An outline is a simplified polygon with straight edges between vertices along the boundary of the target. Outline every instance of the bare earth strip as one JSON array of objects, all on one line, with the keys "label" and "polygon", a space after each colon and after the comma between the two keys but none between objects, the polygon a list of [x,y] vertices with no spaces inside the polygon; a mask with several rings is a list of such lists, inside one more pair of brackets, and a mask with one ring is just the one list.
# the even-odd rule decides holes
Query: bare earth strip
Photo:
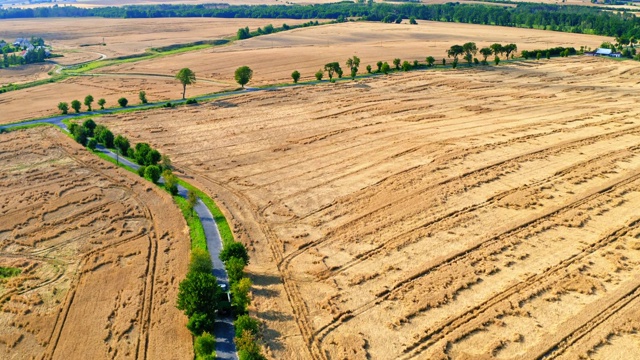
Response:
[{"label": "bare earth strip", "polygon": [[64,359],[79,358],[192,359],[191,336],[185,326],[186,319],[175,307],[178,282],[186,273],[190,245],[185,223],[169,196],[144,181],[95,157],[60,132],[50,128],[40,128],[0,135],[0,265],[19,267],[23,273],[0,283],[1,310],[0,315],[0,352],[5,359],[31,358]]},{"label": "bare earth strip", "polygon": [[147,142],[171,155],[178,167],[211,193],[228,210],[236,235],[252,249],[251,273],[256,284],[253,311],[267,324],[267,344],[272,358],[381,359],[499,358],[514,359],[544,356],[572,359],[587,355],[607,360],[622,350],[629,358],[639,358],[637,330],[638,274],[640,259],[640,139],[638,63],[580,57],[459,71],[415,72],[353,82],[260,92],[189,108],[116,115],[99,120],[116,131]]}]

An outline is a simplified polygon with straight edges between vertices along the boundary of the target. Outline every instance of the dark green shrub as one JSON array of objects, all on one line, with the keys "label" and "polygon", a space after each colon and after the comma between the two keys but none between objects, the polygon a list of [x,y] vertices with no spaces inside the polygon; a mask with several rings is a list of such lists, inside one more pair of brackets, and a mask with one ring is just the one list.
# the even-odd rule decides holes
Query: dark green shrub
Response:
[{"label": "dark green shrub", "polygon": [[198,103],[196,99],[190,98],[191,99],[187,99],[186,103],[187,105],[196,104]]},{"label": "dark green shrub", "polygon": [[97,146],[97,140],[93,138],[88,141],[87,146],[90,150],[95,150]]}]

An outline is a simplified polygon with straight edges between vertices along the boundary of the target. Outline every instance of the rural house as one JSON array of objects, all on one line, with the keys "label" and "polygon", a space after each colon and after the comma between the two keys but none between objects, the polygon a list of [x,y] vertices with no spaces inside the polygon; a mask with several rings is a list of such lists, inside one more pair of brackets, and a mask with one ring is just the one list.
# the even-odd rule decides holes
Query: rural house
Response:
[{"label": "rural house", "polygon": [[595,51],[591,52],[585,52],[584,55],[587,56],[604,56],[620,58],[623,55],[619,52],[615,52],[611,49],[603,48],[599,48]]}]

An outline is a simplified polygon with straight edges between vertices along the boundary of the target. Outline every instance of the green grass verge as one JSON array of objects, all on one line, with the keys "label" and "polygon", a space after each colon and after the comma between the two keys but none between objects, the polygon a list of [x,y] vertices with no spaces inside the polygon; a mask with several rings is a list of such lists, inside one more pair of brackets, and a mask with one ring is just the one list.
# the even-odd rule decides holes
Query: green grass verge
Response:
[{"label": "green grass verge", "polygon": [[215,203],[207,194],[188,183],[180,179],[178,181],[180,185],[181,185],[187,189],[195,192],[198,197],[202,200],[212,214],[216,223],[223,242],[223,247],[235,241],[231,230],[226,218],[219,208]]},{"label": "green grass verge", "polygon": [[206,239],[203,226],[198,216],[190,214],[189,206],[187,200],[177,195],[173,197],[175,202],[180,209],[188,225],[191,239],[191,248],[194,249],[199,248],[208,251],[207,246]]},{"label": "green grass verge", "polygon": [[36,124],[31,124],[13,127],[4,129],[0,131],[0,133],[5,132],[9,132],[27,129],[44,126],[55,126],[55,125],[48,123],[38,123]]},{"label": "green grass verge", "polygon": [[21,273],[21,269],[12,267],[0,267],[0,278],[7,278],[19,275]]}]

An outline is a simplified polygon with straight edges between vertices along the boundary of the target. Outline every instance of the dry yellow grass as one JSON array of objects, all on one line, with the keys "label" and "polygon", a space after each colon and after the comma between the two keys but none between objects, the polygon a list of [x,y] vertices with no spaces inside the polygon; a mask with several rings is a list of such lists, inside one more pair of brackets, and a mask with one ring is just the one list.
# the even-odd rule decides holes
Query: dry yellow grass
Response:
[{"label": "dry yellow grass", "polygon": [[337,24],[292,30],[237,42],[230,46],[190,53],[132,64],[125,64],[100,70],[101,72],[170,74],[182,64],[186,64],[201,77],[214,80],[233,82],[234,70],[241,65],[247,65],[254,70],[254,81],[250,84],[259,85],[276,82],[291,82],[290,73],[296,69],[301,72],[303,81],[314,78],[314,73],[329,62],[338,61],[343,65],[347,58],[357,54],[362,60],[360,72],[365,72],[367,63],[374,68],[377,61],[386,61],[391,64],[394,58],[411,61],[418,60],[424,63],[426,56],[434,56],[439,62],[446,57],[446,50],[453,45],[473,41],[480,47],[496,43],[516,43],[520,51],[561,46],[583,46],[598,47],[602,42],[612,40],[606,37],[526,29],[452,23],[420,21],[418,26],[406,24],[386,24],[375,22],[361,22]]},{"label": "dry yellow grass", "polygon": [[21,268],[21,275],[7,279],[0,279],[0,357],[7,359],[43,358],[54,359],[112,358],[145,359],[193,359],[192,338],[185,326],[186,318],[175,306],[179,280],[186,275],[190,243],[185,222],[169,195],[136,176],[99,159],[58,131],[50,127],[0,134],[0,265]]},{"label": "dry yellow grass", "polygon": [[622,350],[627,358],[639,358],[638,328],[640,237],[640,119],[637,62],[577,57],[460,71],[414,72],[358,81],[253,93],[194,107],[106,117],[98,121],[138,141],[147,141],[172,157],[176,166],[212,195],[226,209],[238,239],[250,246],[252,259],[248,269],[255,283],[252,311],[266,323],[266,342],[271,358],[382,359],[498,358],[503,359],[537,358],[547,353],[551,358],[574,359],[587,355],[606,359],[615,358]]}]

